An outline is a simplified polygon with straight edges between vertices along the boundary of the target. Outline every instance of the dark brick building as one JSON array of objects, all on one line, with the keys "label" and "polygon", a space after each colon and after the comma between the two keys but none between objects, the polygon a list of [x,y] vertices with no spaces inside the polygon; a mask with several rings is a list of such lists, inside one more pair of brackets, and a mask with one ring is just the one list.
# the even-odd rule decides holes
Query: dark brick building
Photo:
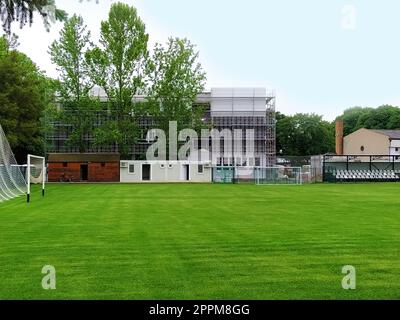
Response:
[{"label": "dark brick building", "polygon": [[48,158],[48,182],[120,182],[120,169],[119,165],[120,159],[120,155],[115,153],[79,154],[81,153],[51,153]]}]

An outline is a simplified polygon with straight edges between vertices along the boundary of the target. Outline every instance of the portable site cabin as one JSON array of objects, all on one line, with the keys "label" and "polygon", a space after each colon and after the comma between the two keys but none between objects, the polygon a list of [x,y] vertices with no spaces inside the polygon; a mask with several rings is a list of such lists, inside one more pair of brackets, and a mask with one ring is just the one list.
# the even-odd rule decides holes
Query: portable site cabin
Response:
[{"label": "portable site cabin", "polygon": [[142,182],[165,183],[183,183],[187,182],[196,183],[210,183],[212,180],[212,168],[210,163],[206,162],[176,161],[167,161],[163,162],[155,161],[127,161],[121,161],[120,166],[120,181],[124,183],[138,183]]}]

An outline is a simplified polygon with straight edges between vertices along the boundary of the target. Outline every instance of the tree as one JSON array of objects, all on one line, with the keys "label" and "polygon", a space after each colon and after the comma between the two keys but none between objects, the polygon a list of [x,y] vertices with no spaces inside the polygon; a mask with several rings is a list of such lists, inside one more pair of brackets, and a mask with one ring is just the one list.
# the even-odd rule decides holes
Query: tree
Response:
[{"label": "tree", "polygon": [[50,80],[51,84],[48,86],[53,88],[53,91],[49,90],[50,95],[51,93],[52,100],[48,103],[47,103],[43,112],[43,116],[40,118],[42,135],[44,138],[43,148],[44,150],[44,154],[50,149],[54,149],[54,141],[46,138],[46,137],[53,136],[57,133],[55,129],[54,123],[60,120],[60,115],[59,110],[56,104],[55,98],[56,94],[56,89],[57,85],[56,85],[54,80]]},{"label": "tree", "polygon": [[93,135],[95,127],[96,114],[100,111],[101,105],[100,100],[86,96],[81,98],[78,100],[65,100],[62,105],[62,109],[57,118],[64,124],[64,132],[68,137],[64,146],[73,150],[77,148],[80,153],[87,152],[90,146],[89,136]]},{"label": "tree", "polygon": [[15,50],[10,49],[6,39],[3,36],[0,40],[0,121],[18,161],[26,161],[26,154],[30,152],[38,154],[43,154],[44,140],[44,133],[41,124],[44,109],[53,102],[54,92],[52,86],[52,81],[43,75],[32,61],[25,55]]},{"label": "tree", "polygon": [[66,146],[72,148],[78,147],[80,152],[86,152],[89,146],[85,138],[93,133],[93,125],[96,113],[99,110],[100,102],[90,97],[89,93],[93,85],[89,77],[88,68],[85,58],[85,54],[92,46],[90,39],[90,33],[83,21],[82,17],[75,15],[66,21],[61,31],[59,40],[54,41],[50,47],[49,51],[52,61],[56,66],[60,74],[58,89],[60,96],[59,101],[62,106],[59,116],[59,120],[66,124],[64,133],[68,135]]},{"label": "tree", "polygon": [[56,8],[54,0],[0,0],[0,17],[3,24],[3,29],[6,34],[11,34],[11,24],[15,21],[20,22],[20,28],[24,27],[28,22],[31,26],[33,22],[33,15],[36,11],[41,15],[45,26],[48,31],[50,23],[56,20],[62,21],[66,19],[67,15],[65,11]]},{"label": "tree", "polygon": [[390,130],[400,129],[400,110],[398,107],[394,107],[389,105],[384,105],[374,109],[368,109],[368,111],[364,113],[360,116],[359,121],[357,126],[358,128],[362,127],[370,129],[386,129]]},{"label": "tree", "polygon": [[155,46],[152,57],[147,64],[146,73],[150,84],[147,93],[147,98],[151,112],[159,128],[168,133],[169,121],[177,121],[178,125],[178,131],[184,128],[188,128],[199,129],[205,125],[202,123],[203,111],[200,107],[192,108],[196,98],[204,89],[206,77],[198,60],[199,55],[194,46],[188,39],[169,38],[166,48],[159,44]]},{"label": "tree", "polygon": [[52,62],[57,66],[57,70],[60,74],[60,79],[61,83],[60,90],[61,97],[65,100],[80,100],[81,97],[86,97],[93,86],[88,74],[88,67],[85,60],[85,55],[92,45],[90,41],[90,33],[83,21],[82,17],[74,15],[64,23],[64,27],[60,32],[60,36],[59,40],[54,41],[50,47],[49,52]]},{"label": "tree", "polygon": [[281,113],[277,110],[275,115],[276,119],[276,150],[277,154],[283,154],[283,149],[286,148],[287,138],[288,140],[291,135],[291,128],[289,128],[289,125],[291,125],[290,117],[286,116],[285,114]]},{"label": "tree", "polygon": [[305,156],[321,154],[334,151],[334,128],[333,124],[323,120],[321,116],[313,114],[297,114],[293,116],[286,116],[278,113],[277,118],[277,153],[287,156]]},{"label": "tree", "polygon": [[363,115],[369,113],[371,109],[370,108],[354,107],[348,109],[344,111],[343,115],[337,118],[341,118],[344,122],[344,134],[347,135],[361,128],[362,126],[360,119]]},{"label": "tree", "polygon": [[108,20],[101,23],[101,34],[100,41],[101,47],[95,47],[86,54],[91,79],[97,85],[104,89],[108,99],[109,119],[105,124],[96,129],[95,135],[97,144],[104,145],[116,143],[122,156],[127,156],[131,147],[137,140],[138,130],[135,119],[138,115],[139,109],[133,102],[134,96],[144,87],[143,74],[145,62],[148,55],[147,45],[148,41],[148,35],[145,31],[145,25],[139,17],[135,8],[122,3],[115,3],[110,10]]},{"label": "tree", "polygon": [[344,121],[344,134],[347,135],[361,128],[374,129],[384,129],[393,130],[400,129],[400,108],[388,105],[384,105],[375,109],[373,108],[368,108],[356,107],[345,110],[343,114],[339,118]]}]

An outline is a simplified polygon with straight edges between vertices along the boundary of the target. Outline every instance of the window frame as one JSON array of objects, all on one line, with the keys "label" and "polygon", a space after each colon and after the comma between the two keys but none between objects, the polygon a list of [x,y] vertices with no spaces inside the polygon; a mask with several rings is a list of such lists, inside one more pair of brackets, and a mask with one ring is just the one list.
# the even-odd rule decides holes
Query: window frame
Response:
[{"label": "window frame", "polygon": [[[204,165],[202,164],[198,164],[197,167],[197,172],[199,175],[203,175],[204,173]],[[200,172],[199,168],[200,169],[201,166],[201,172]]]}]

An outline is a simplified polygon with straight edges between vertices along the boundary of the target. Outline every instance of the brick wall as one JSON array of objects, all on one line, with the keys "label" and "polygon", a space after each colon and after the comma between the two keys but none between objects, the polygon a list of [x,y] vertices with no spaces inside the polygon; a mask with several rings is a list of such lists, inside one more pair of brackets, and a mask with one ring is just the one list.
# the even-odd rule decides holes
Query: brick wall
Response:
[{"label": "brick wall", "polygon": [[120,180],[120,168],[119,163],[105,163],[103,167],[101,163],[90,163],[88,169],[88,181],[91,182],[119,182]]},{"label": "brick wall", "polygon": [[48,163],[48,178],[49,182],[59,182],[66,179],[75,182],[80,182],[81,174],[80,172],[81,164],[88,164],[88,182],[120,182],[120,168],[118,162],[111,162],[109,163],[104,163],[104,165],[101,163],[67,163],[67,166],[65,168],[63,163]]},{"label": "brick wall", "polygon": [[71,181],[76,182],[80,182],[80,163],[67,163],[67,167],[64,167],[63,163],[49,163],[48,166],[48,181],[51,182],[58,182],[62,181],[62,177],[65,176],[65,179],[71,179]]}]

